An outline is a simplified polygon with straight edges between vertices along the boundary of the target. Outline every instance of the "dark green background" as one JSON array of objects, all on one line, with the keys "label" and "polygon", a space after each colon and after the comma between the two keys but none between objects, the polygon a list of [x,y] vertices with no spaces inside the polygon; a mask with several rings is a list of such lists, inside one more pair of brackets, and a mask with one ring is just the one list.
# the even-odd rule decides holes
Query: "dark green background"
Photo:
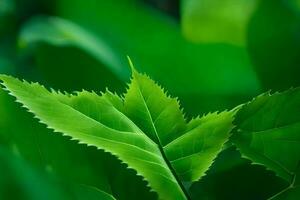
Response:
[{"label": "dark green background", "polygon": [[[245,41],[241,44],[232,43],[229,35],[228,41],[220,40],[196,42],[182,33],[183,22],[198,25],[197,21],[186,21],[182,17],[188,9],[183,9],[184,0],[111,0],[107,1],[91,0],[0,0],[0,73],[10,74],[17,77],[40,82],[50,88],[69,91],[85,89],[89,90],[102,91],[107,87],[114,91],[123,92],[130,77],[130,72],[126,57],[130,56],[138,70],[147,74],[165,88],[173,96],[178,96],[188,118],[211,111],[230,109],[265,91],[279,91],[300,85],[300,2],[296,0],[258,0],[245,26]],[[145,182],[132,171],[127,169],[113,157],[105,153],[73,143],[60,136],[49,134],[50,130],[41,125],[15,103],[5,92],[0,90],[0,198],[15,199],[55,199],[73,190],[59,185],[76,184],[91,185],[112,193],[119,199],[156,199],[156,194],[149,192]],[[193,199],[257,199],[266,199],[285,187],[286,183],[262,167],[252,165],[241,157],[235,149],[229,148],[221,154],[206,176],[191,187],[190,192]],[[227,28],[228,19],[210,17],[219,15],[217,8],[211,7],[206,12],[209,16],[201,16],[201,22],[216,26],[223,25]],[[71,199],[81,198],[72,192]],[[235,21],[234,16],[229,15],[229,20]],[[68,25],[77,26],[72,30]],[[22,171],[23,176],[15,176]],[[202,13],[201,7],[196,14]],[[219,35],[224,34],[220,28]],[[51,169],[47,167],[51,162]]]}]

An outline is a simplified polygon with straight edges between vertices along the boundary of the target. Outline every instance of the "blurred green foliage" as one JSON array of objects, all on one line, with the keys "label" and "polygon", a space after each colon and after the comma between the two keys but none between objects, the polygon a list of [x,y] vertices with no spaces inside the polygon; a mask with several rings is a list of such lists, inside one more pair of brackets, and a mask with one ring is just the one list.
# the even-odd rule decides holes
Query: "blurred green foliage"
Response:
[{"label": "blurred green foliage", "polygon": [[[198,0],[112,0],[108,1],[88,0],[0,0],[0,72],[35,81],[39,81],[48,87],[69,91],[85,89],[89,90],[102,91],[107,87],[119,92],[124,88],[123,82],[129,80],[129,71],[126,55],[130,56],[139,70],[148,74],[167,88],[171,95],[178,96],[189,118],[202,113],[230,108],[251,98],[255,95],[268,90],[281,90],[300,85],[300,0]],[[145,182],[132,171],[127,169],[115,158],[102,152],[82,146],[78,149],[76,144],[66,140],[61,136],[53,137],[45,127],[41,125],[15,103],[1,89],[0,94],[0,164],[1,174],[8,169],[16,170],[6,174],[7,178],[23,185],[25,180],[42,180],[47,186],[34,185],[30,188],[16,186],[22,191],[40,199],[37,192],[50,188],[45,194],[65,195],[64,191],[60,191],[47,176],[53,176],[68,182],[90,185],[113,195],[118,199],[133,199],[141,196],[145,199],[155,199],[156,195],[147,188]],[[255,167],[245,162],[235,150],[230,150],[219,158],[222,167],[210,170],[208,176],[192,186],[190,192],[194,198],[222,199],[264,199],[284,188],[285,183],[263,168]],[[13,178],[21,170],[27,173],[26,177]],[[249,179],[249,185],[237,184],[244,179]],[[7,182],[4,176],[0,177],[0,185]],[[214,197],[206,191],[217,191]],[[36,174],[35,170],[39,170],[43,175]],[[0,188],[0,197],[5,193]],[[221,184],[225,180],[227,188]],[[24,199],[16,196],[11,199]],[[126,179],[132,180],[129,184]]]},{"label": "blurred green foliage", "polygon": [[254,11],[257,6],[259,0],[217,0],[213,1],[209,0],[186,0],[182,2],[182,28],[184,35],[192,41],[199,43],[222,42],[234,44],[239,45],[245,45],[247,32],[247,26],[250,19]]}]

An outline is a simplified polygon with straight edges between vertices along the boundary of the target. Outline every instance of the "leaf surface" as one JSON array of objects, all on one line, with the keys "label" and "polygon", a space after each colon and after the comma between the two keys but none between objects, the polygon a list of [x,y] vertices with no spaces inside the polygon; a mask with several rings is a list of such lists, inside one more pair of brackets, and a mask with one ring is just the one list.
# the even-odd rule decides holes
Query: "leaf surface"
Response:
[{"label": "leaf surface", "polygon": [[[80,145],[75,141],[71,141],[69,137],[64,137],[58,134],[54,134],[42,124],[38,123],[38,120],[32,118],[32,114],[21,108],[18,103],[14,102],[14,98],[8,95],[2,88],[0,91],[0,101],[1,105],[0,114],[0,145],[4,146],[13,153],[27,161],[32,166],[37,169],[50,171],[64,180],[81,185],[88,185],[106,192],[113,195],[117,200],[137,199],[141,198],[150,200],[157,199],[157,195],[153,192],[149,192],[150,188],[146,186],[147,182],[142,180],[142,177],[136,175],[135,170],[128,170],[126,165],[120,163],[116,157],[95,148],[86,147],[86,145]],[[15,125],[17,120],[18,126]]]},{"label": "leaf surface", "polygon": [[159,195],[161,199],[186,199],[180,188],[173,175],[166,164],[156,144],[147,138],[145,134],[127,117],[117,109],[106,95],[100,97],[93,93],[83,92],[67,97],[57,93],[51,93],[41,86],[37,84],[32,84],[15,79],[8,76],[0,76],[3,83],[13,96],[16,96],[18,101],[25,104],[28,109],[32,112],[44,123],[50,128],[69,136],[73,139],[92,146],[103,149],[115,155],[134,169],[148,181],[150,185]]},{"label": "leaf surface", "polygon": [[184,135],[177,138],[168,144],[164,148],[166,153],[172,164],[181,178],[186,181],[196,181],[200,179],[211,165],[218,154],[221,151],[224,144],[228,139],[230,135],[230,132],[233,127],[232,123],[233,119],[233,112],[226,112],[228,111],[220,113],[212,113],[207,115],[200,118],[195,119],[189,122],[187,130]]},{"label": "leaf surface", "polygon": [[5,75],[0,76],[5,88],[21,103],[32,112],[45,124],[56,132],[60,132],[81,143],[96,147],[111,153],[135,170],[148,181],[153,190],[157,192],[161,199],[185,199],[189,197],[184,189],[181,181],[191,182],[200,179],[213,162],[227,140],[232,126],[232,112],[214,113],[187,123],[183,115],[177,100],[169,97],[155,82],[145,75],[140,74],[133,69],[133,78],[128,90],[123,99],[108,91],[100,96],[93,92],[84,91],[73,94],[65,94],[48,90],[36,83],[23,82]]},{"label": "leaf surface", "polygon": [[124,105],[125,113],[155,142],[163,146],[168,143],[181,134],[185,131],[186,127],[186,123],[182,112],[181,111],[177,100],[173,98],[167,96],[162,89],[162,88],[155,84],[155,82],[145,75],[139,74],[133,68],[133,78],[128,90],[125,96],[124,101]]},{"label": "leaf surface", "polygon": [[282,93],[271,94],[267,93],[259,96],[251,102],[243,106],[236,116],[236,119],[234,123],[237,127],[237,131],[233,135],[233,142],[239,149],[244,157],[248,158],[258,164],[264,165],[269,169],[275,172],[279,176],[291,183],[297,171],[300,159],[300,144],[299,146],[300,138],[300,88],[288,90]]},{"label": "leaf surface", "polygon": [[176,173],[182,181],[192,182],[200,179],[212,163],[214,159],[221,150],[223,145],[228,139],[230,131],[232,127],[232,112],[227,112],[210,114],[204,117],[193,120],[187,124],[180,108],[179,102],[175,99],[170,97],[153,81],[145,75],[139,74],[133,68],[133,78],[124,99],[124,105],[125,113],[137,124],[141,127],[144,132],[149,134],[148,136],[155,142],[161,145],[162,149]]}]

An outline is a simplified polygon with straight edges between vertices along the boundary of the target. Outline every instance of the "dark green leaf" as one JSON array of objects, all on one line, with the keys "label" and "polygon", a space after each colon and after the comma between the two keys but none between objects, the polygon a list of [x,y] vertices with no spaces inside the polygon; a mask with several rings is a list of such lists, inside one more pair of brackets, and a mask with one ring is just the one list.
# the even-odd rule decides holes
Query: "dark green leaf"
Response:
[{"label": "dark green leaf", "polygon": [[233,134],[233,142],[239,149],[244,157],[251,159],[254,163],[263,165],[274,172],[279,176],[291,183],[293,180],[300,162],[300,144],[299,146],[300,138],[299,130],[300,132],[300,88],[291,89],[282,93],[276,93],[272,94],[268,93],[259,96],[249,103],[243,106],[236,116],[236,119],[234,123],[237,127],[237,132]]}]

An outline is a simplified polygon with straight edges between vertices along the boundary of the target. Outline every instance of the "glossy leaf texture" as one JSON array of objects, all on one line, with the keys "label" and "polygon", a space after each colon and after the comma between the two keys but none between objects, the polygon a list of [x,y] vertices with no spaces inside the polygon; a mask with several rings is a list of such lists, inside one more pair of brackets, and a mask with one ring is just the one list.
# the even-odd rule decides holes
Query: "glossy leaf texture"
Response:
[{"label": "glossy leaf texture", "polygon": [[[111,153],[115,155],[135,169],[148,180],[152,188],[160,194],[162,199],[174,198],[181,199],[185,199],[184,195],[175,180],[162,157],[157,145],[149,140],[137,126],[114,106],[108,95],[100,97],[93,93],[83,92],[75,96],[66,97],[58,94],[52,94],[44,88],[36,84],[23,83],[15,79],[6,76],[1,78],[12,94],[18,97],[18,101],[25,103],[28,108],[38,117],[51,128],[66,135],[70,136],[74,139],[91,146],[95,146]],[[36,100],[34,102],[32,96]]]},{"label": "glossy leaf texture", "polygon": [[188,182],[191,181],[196,181],[200,179],[211,165],[216,157],[231,134],[232,124],[234,111],[230,112],[226,111],[221,113],[211,113],[200,118],[194,119],[188,123],[187,127],[187,131],[182,135],[164,146],[164,149],[169,158],[170,161],[176,170],[181,179]]},{"label": "glossy leaf texture", "polygon": [[[46,170],[69,182],[81,185],[85,185],[96,188],[112,195],[118,200],[135,199],[141,198],[145,199],[156,199],[157,195],[149,190],[142,178],[137,176],[133,170],[127,170],[126,166],[122,165],[115,157],[102,151],[99,151],[95,148],[87,148],[86,145],[78,145],[77,142],[71,140],[58,134],[54,134],[42,124],[38,123],[37,119],[33,119],[32,114],[21,108],[18,103],[14,102],[14,99],[1,89],[0,92],[0,101],[1,105],[0,114],[0,145],[5,147],[16,155],[22,158],[36,170]],[[16,127],[16,120],[18,124]]]},{"label": "glossy leaf texture", "polygon": [[234,123],[237,127],[232,139],[234,143],[238,148],[243,156],[251,160],[256,164],[260,164],[265,166],[270,170],[274,171],[278,176],[293,184],[296,174],[297,174],[300,162],[300,144],[299,146],[300,138],[299,132],[300,130],[300,88],[291,89],[281,93],[276,93],[272,94],[268,93],[259,96],[249,103],[244,105],[237,114]]},{"label": "glossy leaf texture", "polygon": [[[145,75],[140,74],[133,70],[133,79],[123,99],[108,91],[100,96],[93,92],[82,91],[75,94],[65,94],[48,90],[36,83],[23,82],[5,75],[0,76],[5,88],[21,103],[32,112],[45,124],[56,132],[60,132],[84,144],[102,149],[116,156],[148,181],[151,188],[156,191],[161,199],[184,199],[188,198],[181,183],[182,180],[190,182],[199,179],[208,168],[228,138],[231,127],[232,115],[228,112],[220,113],[220,122],[216,113],[190,123],[186,124],[177,101],[169,97],[150,79]],[[184,155],[191,158],[177,166],[167,159],[175,154],[171,144],[169,150],[165,150],[164,146],[178,139],[178,146],[184,150]],[[188,145],[186,141],[201,140],[206,138],[203,148],[198,148]],[[202,153],[204,163],[199,163],[190,168],[191,164],[197,162],[197,157],[192,154]],[[190,175],[181,180],[177,176],[178,171],[189,171]],[[189,131],[188,137],[180,138],[185,131]],[[220,123],[218,129],[213,128],[214,123]],[[210,143],[215,138],[219,142]]]},{"label": "glossy leaf texture", "polygon": [[172,166],[181,180],[188,182],[192,182],[201,178],[213,162],[214,159],[221,150],[223,145],[229,137],[232,126],[233,112],[215,113],[192,120],[187,124],[180,109],[179,104],[176,99],[173,99],[166,95],[161,88],[145,75],[141,75],[133,69],[133,79],[124,99],[125,113],[132,118],[135,123],[139,125],[145,133],[149,133],[150,138],[161,146]]}]

